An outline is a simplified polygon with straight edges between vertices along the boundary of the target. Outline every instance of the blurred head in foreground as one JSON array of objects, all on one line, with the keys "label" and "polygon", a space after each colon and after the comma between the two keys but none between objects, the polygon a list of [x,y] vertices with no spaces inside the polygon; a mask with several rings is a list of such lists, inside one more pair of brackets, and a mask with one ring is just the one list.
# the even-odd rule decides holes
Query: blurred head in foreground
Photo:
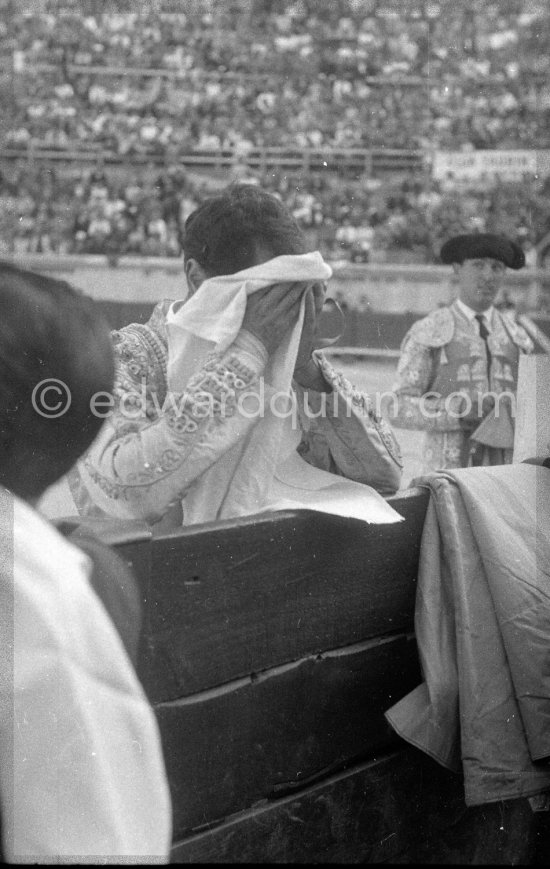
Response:
[{"label": "blurred head in foreground", "polygon": [[35,500],[52,484],[64,475],[91,444],[103,421],[101,413],[94,412],[93,396],[97,393],[110,393],[113,385],[114,363],[109,329],[93,302],[65,282],[0,262],[0,484],[25,500]]}]

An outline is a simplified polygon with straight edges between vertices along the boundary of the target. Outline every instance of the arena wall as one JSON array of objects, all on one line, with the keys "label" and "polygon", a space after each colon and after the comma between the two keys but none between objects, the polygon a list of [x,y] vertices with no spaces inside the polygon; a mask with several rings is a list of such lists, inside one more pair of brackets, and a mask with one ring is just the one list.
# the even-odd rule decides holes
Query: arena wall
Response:
[{"label": "arena wall", "polygon": [[[339,342],[346,346],[366,346],[396,348],[411,323],[435,307],[449,302],[454,296],[453,274],[449,267],[441,266],[333,263],[333,277],[330,282],[330,295],[338,300],[346,314],[346,329]],[[161,299],[185,297],[186,285],[182,262],[178,259],[123,258],[112,264],[103,256],[58,256],[29,255],[16,259],[20,265],[65,279],[99,302],[113,329],[132,321],[145,322],[154,304]],[[507,272],[504,290],[520,309],[538,315],[550,296],[550,271],[526,269],[517,273]]]}]

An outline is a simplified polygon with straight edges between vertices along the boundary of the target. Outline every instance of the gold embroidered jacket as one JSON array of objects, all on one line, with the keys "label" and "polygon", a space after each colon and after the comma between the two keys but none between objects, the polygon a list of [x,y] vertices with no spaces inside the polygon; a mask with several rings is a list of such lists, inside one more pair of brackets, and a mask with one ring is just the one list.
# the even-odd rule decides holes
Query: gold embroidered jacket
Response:
[{"label": "gold embroidered jacket", "polygon": [[[167,396],[167,343],[166,314],[171,301],[158,303],[148,324],[133,324],[113,333],[116,361],[115,404],[93,446],[69,476],[70,489],[81,513],[143,519],[155,523],[183,499],[190,486],[251,428],[254,419],[237,411],[239,395],[257,391],[260,402],[267,399],[258,388],[267,358],[263,346],[247,333],[242,333],[224,355],[212,355],[202,369],[190,379],[182,396]],[[375,412],[370,397],[359,391],[329,364],[324,355],[316,350],[316,358],[325,379],[333,391],[326,395],[310,390],[307,395],[309,413],[304,414],[303,390],[295,384],[302,435],[298,450],[302,457],[313,466],[371,486],[384,495],[393,494],[399,487],[402,469],[399,447],[389,424]],[[327,408],[320,413],[324,400]]]},{"label": "gold embroidered jacket", "polygon": [[[526,332],[508,315],[504,315],[494,308],[488,343],[491,359],[489,367],[486,346],[477,329],[454,302],[449,306],[439,308],[412,325],[403,341],[394,390],[397,400],[393,421],[396,427],[421,429],[426,432],[423,451],[424,471],[464,466],[464,447],[467,436],[463,430],[459,413],[462,396],[468,396],[474,404],[479,394],[511,392],[515,396],[520,353],[531,353],[534,345]],[[501,461],[511,461],[511,450],[506,450]],[[488,456],[487,463],[494,463]]]}]

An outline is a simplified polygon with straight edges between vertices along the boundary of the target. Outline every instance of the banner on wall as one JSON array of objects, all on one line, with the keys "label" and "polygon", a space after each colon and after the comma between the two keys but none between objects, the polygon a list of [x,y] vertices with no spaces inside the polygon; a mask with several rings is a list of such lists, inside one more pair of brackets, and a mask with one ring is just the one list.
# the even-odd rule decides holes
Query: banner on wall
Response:
[{"label": "banner on wall", "polygon": [[537,174],[537,150],[482,150],[480,151],[458,152],[435,151],[432,171],[434,178],[443,179],[450,174],[458,179],[479,178],[485,175],[499,174],[502,178],[520,178],[524,173],[531,174]]}]

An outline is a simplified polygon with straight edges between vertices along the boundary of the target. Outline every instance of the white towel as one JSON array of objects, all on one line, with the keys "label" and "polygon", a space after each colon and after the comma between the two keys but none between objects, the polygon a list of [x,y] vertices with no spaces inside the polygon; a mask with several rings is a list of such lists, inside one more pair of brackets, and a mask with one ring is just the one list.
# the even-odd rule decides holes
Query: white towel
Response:
[{"label": "white towel", "polygon": [[[293,428],[291,414],[286,419],[271,411],[269,399],[263,416],[259,415],[245,438],[230,449],[196,482],[186,496],[183,505],[186,524],[247,515],[268,509],[305,508],[381,523],[400,521],[401,517],[374,489],[313,468],[295,452],[301,434]],[[183,392],[190,378],[202,367],[210,352],[224,353],[236,338],[241,328],[249,295],[267,286],[282,282],[313,283],[331,278],[332,272],[318,251],[302,255],[279,256],[259,265],[232,275],[207,279],[186,303],[177,302],[172,305],[167,316],[169,350],[167,371],[168,389],[175,393]],[[303,300],[298,319],[267,364],[264,376],[266,395],[280,394],[276,407],[279,412],[286,398],[290,410],[295,399],[292,383],[303,323],[305,302]],[[297,468],[300,484],[296,485]]]}]

